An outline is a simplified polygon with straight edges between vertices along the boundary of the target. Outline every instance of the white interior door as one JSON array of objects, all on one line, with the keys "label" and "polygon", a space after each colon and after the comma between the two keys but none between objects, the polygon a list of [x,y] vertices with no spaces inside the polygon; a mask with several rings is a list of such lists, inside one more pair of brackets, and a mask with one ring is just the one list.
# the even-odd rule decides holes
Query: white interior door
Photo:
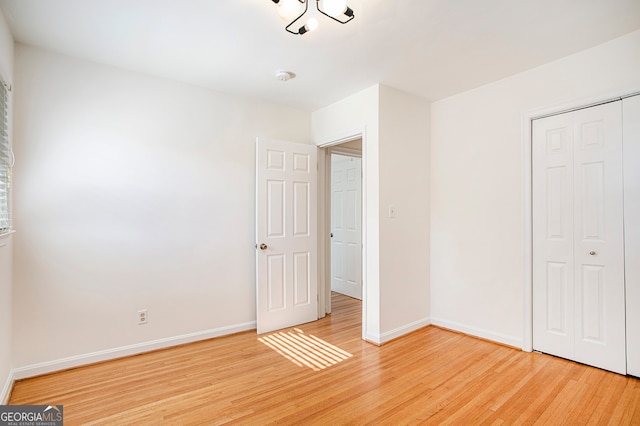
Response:
[{"label": "white interior door", "polygon": [[533,349],[570,359],[574,357],[574,258],[573,195],[573,123],[571,114],[562,114],[534,121],[532,153],[533,163],[533,311]]},{"label": "white interior door", "polygon": [[317,316],[317,152],[316,146],[273,140],[258,139],[256,159],[256,228],[257,276],[257,333],[263,333],[316,320]]},{"label": "white interior door", "polygon": [[534,316],[533,327],[534,349],[626,375],[623,200],[621,105],[617,102],[598,106],[535,121],[533,127],[533,215],[534,233],[533,286]]},{"label": "white interior door", "polygon": [[621,102],[615,102],[574,112],[574,161],[575,173],[574,192],[575,196],[574,213],[575,232],[576,346],[576,361],[626,374],[624,258],[624,227],[622,133]]},{"label": "white interior door", "polygon": [[361,182],[361,158],[336,154],[331,154],[331,161],[331,290],[335,291],[357,299],[362,300],[362,269]]}]

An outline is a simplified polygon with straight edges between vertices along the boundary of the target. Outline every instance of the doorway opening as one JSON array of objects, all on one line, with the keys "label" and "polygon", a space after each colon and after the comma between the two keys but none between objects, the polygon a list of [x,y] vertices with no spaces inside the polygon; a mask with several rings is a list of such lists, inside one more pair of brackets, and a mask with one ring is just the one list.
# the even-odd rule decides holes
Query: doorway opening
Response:
[{"label": "doorway opening", "polygon": [[319,317],[331,313],[332,292],[346,295],[362,301],[362,318],[361,323],[363,340],[366,335],[366,278],[365,271],[366,259],[364,239],[366,232],[366,215],[364,210],[366,161],[363,154],[365,141],[362,133],[320,146],[319,161],[319,175],[320,205],[319,209],[321,274],[318,287],[319,295]]},{"label": "doorway opening", "polygon": [[[330,233],[331,242],[330,259],[330,286],[333,291],[362,301],[362,232],[361,149],[338,146],[330,150]],[[357,143],[361,147],[361,141],[355,141],[349,144]]]}]

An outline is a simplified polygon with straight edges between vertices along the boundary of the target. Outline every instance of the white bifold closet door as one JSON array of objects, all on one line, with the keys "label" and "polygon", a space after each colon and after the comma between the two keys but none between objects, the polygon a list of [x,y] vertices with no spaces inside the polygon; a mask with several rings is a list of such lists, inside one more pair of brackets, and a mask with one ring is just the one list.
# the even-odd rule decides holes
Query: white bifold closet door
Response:
[{"label": "white bifold closet door", "polygon": [[622,110],[619,101],[536,120],[533,124],[533,349],[626,375],[623,197]]}]

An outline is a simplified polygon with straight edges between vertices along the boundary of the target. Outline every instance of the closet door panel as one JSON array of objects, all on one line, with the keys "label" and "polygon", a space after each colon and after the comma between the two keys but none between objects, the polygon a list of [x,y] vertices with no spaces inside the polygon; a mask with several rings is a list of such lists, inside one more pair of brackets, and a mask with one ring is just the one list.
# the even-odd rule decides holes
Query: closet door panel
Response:
[{"label": "closet door panel", "polygon": [[587,364],[624,374],[626,373],[625,330],[624,246],[623,209],[622,117],[621,101],[574,111],[574,236],[576,337],[575,342],[575,360]]},{"label": "closet door panel", "polygon": [[533,285],[534,349],[567,358],[574,358],[574,315],[573,212],[573,127],[570,115],[559,115],[541,120],[536,120],[533,124],[533,204],[534,232]]}]

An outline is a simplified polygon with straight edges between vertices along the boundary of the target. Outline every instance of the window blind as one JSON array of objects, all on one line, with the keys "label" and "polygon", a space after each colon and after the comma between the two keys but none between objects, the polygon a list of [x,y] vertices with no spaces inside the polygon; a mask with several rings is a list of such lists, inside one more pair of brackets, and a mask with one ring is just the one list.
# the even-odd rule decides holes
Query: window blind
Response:
[{"label": "window blind", "polygon": [[0,82],[0,235],[9,231],[11,226],[10,207],[10,188],[11,170],[13,159],[10,145],[8,127],[8,101],[9,91],[7,86],[4,82]]}]

